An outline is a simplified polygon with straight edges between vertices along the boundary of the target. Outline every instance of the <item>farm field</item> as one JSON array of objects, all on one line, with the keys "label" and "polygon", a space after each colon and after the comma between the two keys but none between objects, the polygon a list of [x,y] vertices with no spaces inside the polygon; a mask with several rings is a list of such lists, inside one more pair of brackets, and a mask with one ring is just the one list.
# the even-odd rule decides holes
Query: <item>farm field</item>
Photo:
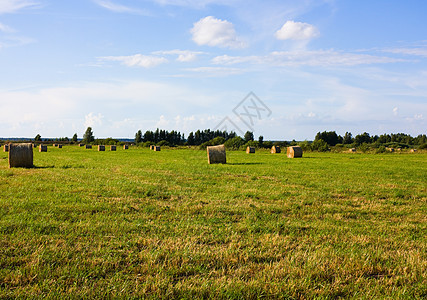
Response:
[{"label": "farm field", "polygon": [[164,149],[158,153],[144,148],[99,152],[70,145],[60,149],[49,147],[47,153],[34,152],[35,169],[8,169],[7,153],[0,151],[0,298],[44,296],[48,298],[71,297],[75,298],[108,297],[251,299],[258,298],[307,299],[315,298],[420,299],[427,297],[427,153],[360,154],[342,153],[304,153],[303,159],[287,159],[285,154],[271,154],[264,150],[250,155],[242,151],[227,151],[227,165],[207,165],[206,151],[186,149]]}]

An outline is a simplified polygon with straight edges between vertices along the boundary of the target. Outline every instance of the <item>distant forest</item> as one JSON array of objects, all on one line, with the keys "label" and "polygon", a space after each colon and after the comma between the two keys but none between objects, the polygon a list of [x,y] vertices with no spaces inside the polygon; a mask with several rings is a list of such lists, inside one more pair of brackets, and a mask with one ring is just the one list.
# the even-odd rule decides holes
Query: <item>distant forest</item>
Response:
[{"label": "distant forest", "polygon": [[332,147],[367,147],[371,148],[390,147],[411,148],[409,147],[427,148],[427,136],[424,134],[413,137],[405,133],[376,135],[372,136],[368,133],[359,134],[353,137],[350,132],[346,132],[344,136],[340,136],[334,131],[330,131],[318,132],[313,141],[306,141],[298,142],[294,140],[290,141],[264,141],[263,136],[259,136],[256,140],[252,132],[247,131],[243,137],[238,136],[235,132],[219,131],[212,131],[209,129],[191,132],[186,139],[180,132],[174,131],[169,132],[165,130],[161,130],[157,129],[156,131],[146,131],[143,135],[140,129],[135,135],[135,143],[147,146],[154,143],[163,146],[199,146],[203,149],[207,146],[223,144],[230,149],[236,149],[245,148],[249,146],[260,148],[268,148],[277,145],[285,147],[291,145],[301,145],[305,150],[328,151]]},{"label": "distant forest", "polygon": [[346,132],[344,136],[340,136],[334,131],[330,131],[318,132],[312,141],[264,141],[263,135],[255,139],[253,132],[247,131],[242,138],[234,132],[230,132],[217,130],[213,131],[209,129],[193,131],[186,137],[179,132],[174,130],[170,131],[158,129],[154,131],[149,130],[144,133],[140,130],[138,130],[133,141],[129,139],[125,141],[113,138],[101,139],[95,138],[91,127],[88,127],[81,140],[77,138],[77,133],[70,139],[68,138],[44,139],[38,134],[33,141],[38,142],[52,141],[66,143],[86,143],[110,145],[115,144],[134,143],[139,146],[148,146],[154,144],[161,146],[168,146],[172,147],[181,146],[195,146],[203,149],[207,146],[223,144],[229,149],[243,149],[248,146],[260,148],[270,148],[274,145],[278,145],[284,147],[291,145],[300,145],[304,150],[321,151],[328,151],[332,148],[351,148],[356,147],[362,150],[377,149],[377,153],[385,151],[386,147],[427,149],[427,138],[426,134],[421,134],[416,137],[403,133],[375,135],[371,136],[368,132],[354,136],[349,132]]}]

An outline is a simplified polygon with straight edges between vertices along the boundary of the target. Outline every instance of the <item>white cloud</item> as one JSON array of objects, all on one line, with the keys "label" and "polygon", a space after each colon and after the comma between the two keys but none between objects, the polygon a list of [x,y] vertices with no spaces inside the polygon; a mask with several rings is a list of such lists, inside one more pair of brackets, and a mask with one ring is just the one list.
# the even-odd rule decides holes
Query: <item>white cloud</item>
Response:
[{"label": "white cloud", "polygon": [[32,38],[20,37],[15,37],[10,36],[0,39],[0,48],[5,47],[10,47],[21,46],[32,43],[36,40],[30,39]]},{"label": "white cloud", "polygon": [[231,5],[235,3],[239,2],[239,0],[153,0],[157,3],[161,5],[166,5],[181,6],[193,8],[202,8],[206,6],[211,4],[222,5]]},{"label": "white cloud", "polygon": [[[38,5],[38,3],[33,1],[23,0],[0,0],[0,15],[7,13],[12,13],[24,8],[31,7]],[[7,36],[0,39],[0,48],[18,46],[24,45],[33,42],[33,40],[28,38],[23,37],[11,36]],[[0,22],[0,31],[9,34],[16,32],[14,29]]]},{"label": "white cloud", "polygon": [[393,115],[396,116],[398,115],[398,107],[394,107],[393,110]]},{"label": "white cloud", "polygon": [[22,0],[1,0],[0,3],[0,14],[8,13],[12,13],[18,10],[28,7],[30,7],[38,5],[38,3],[34,1]]},{"label": "white cloud", "polygon": [[232,23],[225,20],[217,19],[212,16],[208,16],[196,22],[191,30],[192,36],[193,41],[199,45],[203,45],[223,47],[234,48],[243,48],[245,45],[237,36],[236,32]]},{"label": "white cloud", "polygon": [[418,56],[422,56],[427,57],[427,48],[391,48],[387,49],[383,49],[382,52],[392,53],[397,54],[409,55]]},{"label": "white cloud", "polygon": [[85,116],[84,128],[85,127],[90,127],[101,126],[102,124],[102,119],[105,117],[100,113],[99,113],[96,115],[94,115],[91,111],[89,114]]},{"label": "white cloud", "polygon": [[319,36],[319,32],[317,28],[310,24],[300,22],[288,21],[282,26],[282,28],[277,31],[275,35],[277,39],[282,40],[309,40]]},{"label": "white cloud", "polygon": [[145,10],[143,10],[138,8],[134,8],[119,4],[113,3],[112,1],[106,0],[93,0],[95,3],[104,8],[113,12],[120,13],[127,13],[145,15],[149,15],[149,13]]},{"label": "white cloud", "polygon": [[177,56],[176,60],[180,62],[191,62],[197,60],[198,55],[204,54],[204,52],[196,51],[182,50],[174,49],[176,50],[158,51],[153,52],[154,55],[177,55]]},{"label": "white cloud", "polygon": [[381,56],[376,56],[365,54],[346,53],[332,50],[318,50],[316,51],[281,51],[273,52],[265,56],[234,56],[224,55],[215,57],[211,60],[213,64],[225,65],[229,65],[245,63],[258,64],[273,66],[321,66],[325,67],[330,66],[351,66],[369,64],[378,64],[402,62],[406,60]]},{"label": "white cloud", "polygon": [[[24,8],[36,6],[40,4],[34,1],[24,0],[0,0],[0,15],[7,13],[12,13]],[[19,46],[27,44],[33,42],[33,39],[27,38],[25,37],[13,36],[1,37],[0,42],[0,48]],[[14,29],[4,24],[0,23],[0,31],[8,34],[15,33]]]},{"label": "white cloud", "polygon": [[158,122],[156,123],[156,127],[161,128],[166,128],[168,127],[170,122],[166,119],[164,115],[161,115]]},{"label": "white cloud", "polygon": [[391,63],[400,62],[405,60],[380,56],[376,56],[365,54],[346,53],[332,50],[320,50],[316,51],[275,52],[271,54],[274,63],[278,63],[282,65],[298,65],[321,66],[350,66],[366,64]]},{"label": "white cloud", "polygon": [[194,53],[188,53],[186,54],[179,54],[178,59],[177,57],[177,61],[184,62],[189,62],[194,61],[198,58],[197,57]]},{"label": "white cloud", "polygon": [[238,68],[218,67],[199,67],[195,68],[189,68],[185,70],[196,73],[199,73],[204,76],[209,77],[222,77],[231,75],[235,75],[245,73],[245,70]]},{"label": "white cloud", "polygon": [[268,62],[268,58],[265,56],[238,56],[220,55],[222,56],[217,56],[212,59],[212,64],[227,65],[239,64],[244,63],[263,64]]},{"label": "white cloud", "polygon": [[98,58],[101,60],[108,61],[118,61],[127,66],[132,67],[136,66],[139,67],[150,68],[169,61],[166,58],[162,57],[152,56],[148,56],[140,54],[135,54],[137,55],[127,56],[110,56],[102,57]]},{"label": "white cloud", "polygon": [[15,31],[10,27],[1,23],[0,24],[0,31],[7,33],[11,33]]}]

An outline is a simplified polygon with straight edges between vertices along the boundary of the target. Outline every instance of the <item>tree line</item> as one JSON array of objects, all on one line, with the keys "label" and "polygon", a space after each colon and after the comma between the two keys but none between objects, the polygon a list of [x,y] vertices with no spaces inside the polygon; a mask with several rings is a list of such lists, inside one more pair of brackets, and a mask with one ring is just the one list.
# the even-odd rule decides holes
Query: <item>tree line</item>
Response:
[{"label": "tree line", "polygon": [[427,136],[424,134],[420,134],[416,138],[404,133],[375,135],[371,136],[369,133],[365,132],[362,134],[358,134],[354,138],[350,132],[346,132],[344,136],[340,136],[334,131],[325,131],[317,133],[313,142],[304,141],[299,144],[304,150],[325,151],[331,150],[331,147],[338,148],[343,148],[356,147],[363,152],[374,148],[376,152],[385,152],[388,147],[393,148],[412,148],[416,147],[420,149],[427,149]]},{"label": "tree line", "polygon": [[[275,142],[269,141],[264,141],[263,136],[259,136],[257,141],[254,138],[253,132],[247,131],[242,138],[234,132],[230,132],[217,130],[215,131],[208,129],[190,132],[186,139],[183,133],[174,130],[170,131],[164,130],[158,128],[154,131],[146,130],[144,135],[140,129],[136,132],[134,140],[135,144],[144,146],[155,144],[162,146],[198,146],[203,149],[207,146],[225,144],[227,148],[234,149],[244,148],[250,146],[261,148],[269,148],[274,145],[278,145],[284,147],[291,145],[300,145],[304,150],[327,151],[332,147],[355,147],[376,148],[390,146],[406,148],[415,146],[422,149],[427,148],[427,138],[425,134],[421,134],[415,137],[405,133],[374,135],[372,136],[366,132],[353,136],[351,132],[347,132],[342,136],[338,135],[335,131],[328,131],[318,132],[315,136],[313,141],[279,141]],[[112,138],[102,139],[96,139],[93,132],[92,128],[88,127],[83,135],[81,142],[89,144],[93,143],[109,145],[124,143]],[[77,143],[79,139],[76,132],[71,139],[65,138],[54,139],[56,141]],[[42,141],[40,134],[36,134],[35,141]]]},{"label": "tree line", "polygon": [[198,130],[194,132],[190,132],[187,138],[179,132],[173,130],[171,131],[157,129],[156,131],[146,131],[143,135],[141,129],[135,135],[135,144],[144,143],[160,143],[164,145],[177,146],[184,145],[195,146],[200,145],[216,138],[221,137],[227,140],[235,137],[237,135],[233,132],[221,131],[219,130],[213,131],[209,129],[202,130]]},{"label": "tree line", "polygon": [[413,137],[407,134],[402,133],[394,134],[386,134],[370,136],[370,134],[366,132],[362,134],[357,135],[353,138],[351,132],[346,132],[344,136],[337,135],[335,131],[323,132],[318,132],[315,137],[315,141],[321,140],[325,141],[328,145],[332,146],[336,146],[338,144],[353,144],[357,146],[364,144],[374,144],[372,143],[382,144],[393,143],[409,145],[421,145],[426,143],[427,141],[426,135],[418,135],[417,137]]}]

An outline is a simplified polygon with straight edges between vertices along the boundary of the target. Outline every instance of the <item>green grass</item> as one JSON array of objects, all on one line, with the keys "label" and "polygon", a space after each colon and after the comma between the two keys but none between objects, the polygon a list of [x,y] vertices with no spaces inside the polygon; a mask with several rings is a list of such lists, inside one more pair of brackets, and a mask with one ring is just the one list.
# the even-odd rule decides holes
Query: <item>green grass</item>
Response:
[{"label": "green grass", "polygon": [[47,153],[34,152],[35,169],[8,169],[6,153],[0,152],[0,297],[97,298],[109,297],[250,299],[264,298],[299,299],[310,298],[425,299],[427,295],[427,249],[426,245],[427,219],[427,154],[361,154],[305,153],[303,159],[287,159],[285,154],[227,152],[227,165],[208,165],[205,151],[164,149],[160,152],[138,149],[99,152],[66,145],[63,149],[49,148]]}]

